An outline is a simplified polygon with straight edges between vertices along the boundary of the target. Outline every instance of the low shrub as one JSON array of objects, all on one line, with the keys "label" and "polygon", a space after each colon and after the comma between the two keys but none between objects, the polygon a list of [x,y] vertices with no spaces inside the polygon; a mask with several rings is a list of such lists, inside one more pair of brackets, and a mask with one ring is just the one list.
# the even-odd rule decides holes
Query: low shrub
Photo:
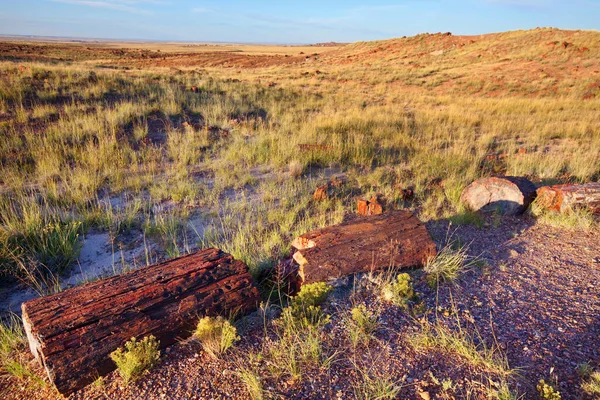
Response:
[{"label": "low shrub", "polygon": [[560,392],[552,385],[548,383],[543,379],[538,382],[537,388],[540,399],[545,400],[559,400],[562,398]]},{"label": "low shrub", "polygon": [[156,363],[160,356],[159,343],[153,335],[149,335],[138,342],[136,337],[125,343],[124,349],[120,348],[111,353],[110,357],[114,361],[121,376],[126,385],[140,378],[146,371],[151,369]]},{"label": "low shrub", "polygon": [[205,351],[214,358],[218,358],[222,354],[234,345],[234,343],[241,338],[237,335],[237,329],[227,320],[219,316],[220,317],[204,317],[200,320],[194,333],[194,336],[199,339]]},{"label": "low shrub", "polygon": [[319,282],[302,286],[301,289],[297,295],[291,298],[291,307],[302,307],[319,306],[324,302],[332,288],[324,282]]},{"label": "low shrub", "polygon": [[402,273],[397,275],[395,280],[391,280],[384,283],[381,287],[381,296],[383,300],[399,306],[406,307],[409,301],[414,300],[416,297],[412,284],[410,275],[406,273]]}]

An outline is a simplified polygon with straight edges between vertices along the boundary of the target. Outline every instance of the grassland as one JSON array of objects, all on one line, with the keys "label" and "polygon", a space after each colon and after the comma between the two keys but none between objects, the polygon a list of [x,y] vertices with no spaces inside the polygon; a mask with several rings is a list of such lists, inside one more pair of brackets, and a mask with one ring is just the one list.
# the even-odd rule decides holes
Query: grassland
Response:
[{"label": "grassland", "polygon": [[[290,239],[308,230],[342,221],[345,212],[353,211],[356,197],[382,193],[393,206],[412,208],[424,220],[470,221],[458,200],[463,187],[478,177],[497,174],[524,175],[537,182],[587,182],[600,178],[600,33],[539,29],[471,37],[437,34],[335,47],[228,47],[182,48],[181,44],[142,45],[38,43],[8,42],[0,44],[0,268],[4,286],[21,280],[43,292],[56,290],[57,277],[72,268],[87,232],[108,232],[116,243],[154,245],[157,258],[173,257],[198,246],[217,246],[246,262],[255,276],[288,255]],[[344,174],[349,182],[343,194],[323,202],[310,201],[313,190],[334,174]],[[379,388],[392,394],[399,386],[385,377],[377,383],[366,371],[358,394]],[[460,336],[459,341],[474,352],[471,337]],[[414,199],[404,200],[401,189],[413,189]],[[201,219],[201,231],[190,229],[192,219]]]}]

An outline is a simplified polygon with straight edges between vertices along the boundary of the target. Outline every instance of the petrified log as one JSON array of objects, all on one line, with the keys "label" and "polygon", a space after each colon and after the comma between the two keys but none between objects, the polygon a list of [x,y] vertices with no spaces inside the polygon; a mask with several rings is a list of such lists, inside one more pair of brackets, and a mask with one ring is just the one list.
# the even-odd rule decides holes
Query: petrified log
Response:
[{"label": "petrified log", "polygon": [[563,212],[571,209],[586,208],[594,214],[600,214],[600,184],[599,182],[584,184],[569,184],[540,187],[537,192],[537,203],[543,207],[552,210]]},{"label": "petrified log", "polygon": [[506,177],[498,177],[482,178],[475,181],[465,188],[461,195],[461,202],[474,211],[480,211],[489,212],[493,211],[508,215],[517,215],[523,213],[536,197],[536,188],[534,184],[525,178],[505,176]]},{"label": "petrified log", "polygon": [[324,145],[318,144],[298,144],[298,148],[303,151],[324,151],[331,150],[331,146]]},{"label": "petrified log", "polygon": [[292,244],[295,251],[293,258],[299,265],[299,274],[303,284],[329,280],[355,273],[364,272],[389,267],[401,267],[420,266],[436,253],[436,247],[424,225],[409,211],[394,211],[390,213],[368,217],[360,216],[344,223],[310,232],[297,237]]},{"label": "petrified log", "polygon": [[259,294],[245,264],[218,249],[207,249],[199,252],[117,276],[70,289],[63,292],[29,301],[22,305],[23,320],[31,351],[45,369],[51,381],[61,393],[67,395],[79,389],[115,368],[108,355],[133,337],[139,338],[153,334],[159,340],[162,348],[172,345],[176,340],[190,335],[199,317],[207,315],[241,315],[255,310],[259,299]]},{"label": "petrified log", "polygon": [[381,196],[374,196],[369,200],[358,200],[357,209],[358,214],[366,216],[375,215],[379,215],[383,213],[383,204],[384,202]]},{"label": "petrified log", "polygon": [[325,184],[318,187],[315,191],[312,198],[315,201],[321,201],[330,198],[335,197],[336,193],[340,192],[341,188],[344,184],[346,182],[346,178],[343,176],[336,176],[329,181]]}]

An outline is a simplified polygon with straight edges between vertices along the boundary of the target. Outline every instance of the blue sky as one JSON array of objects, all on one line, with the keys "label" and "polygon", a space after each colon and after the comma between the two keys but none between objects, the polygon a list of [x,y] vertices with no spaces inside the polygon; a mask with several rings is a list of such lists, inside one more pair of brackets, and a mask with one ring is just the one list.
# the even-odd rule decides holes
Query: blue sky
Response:
[{"label": "blue sky", "polygon": [[0,0],[0,34],[85,37],[94,38],[279,43],[309,43],[331,41],[346,42],[389,38],[426,32],[450,31],[456,34],[474,34],[549,26],[567,29],[600,29],[600,0],[414,0],[330,1],[326,0],[282,1],[112,0]]}]

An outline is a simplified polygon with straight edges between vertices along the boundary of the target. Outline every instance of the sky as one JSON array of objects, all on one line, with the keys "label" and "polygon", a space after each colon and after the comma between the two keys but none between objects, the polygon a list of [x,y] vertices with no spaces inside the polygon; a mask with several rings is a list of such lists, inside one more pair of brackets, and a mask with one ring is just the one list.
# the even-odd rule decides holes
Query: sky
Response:
[{"label": "sky", "polygon": [[272,1],[225,0],[221,1],[175,0],[0,0],[0,34],[89,38],[251,43],[311,43],[335,41],[340,42],[364,41],[414,35],[420,33],[451,32],[455,34],[476,34],[550,26],[565,29],[600,29],[600,0],[382,0],[362,1],[357,0],[335,1],[326,0]]}]

